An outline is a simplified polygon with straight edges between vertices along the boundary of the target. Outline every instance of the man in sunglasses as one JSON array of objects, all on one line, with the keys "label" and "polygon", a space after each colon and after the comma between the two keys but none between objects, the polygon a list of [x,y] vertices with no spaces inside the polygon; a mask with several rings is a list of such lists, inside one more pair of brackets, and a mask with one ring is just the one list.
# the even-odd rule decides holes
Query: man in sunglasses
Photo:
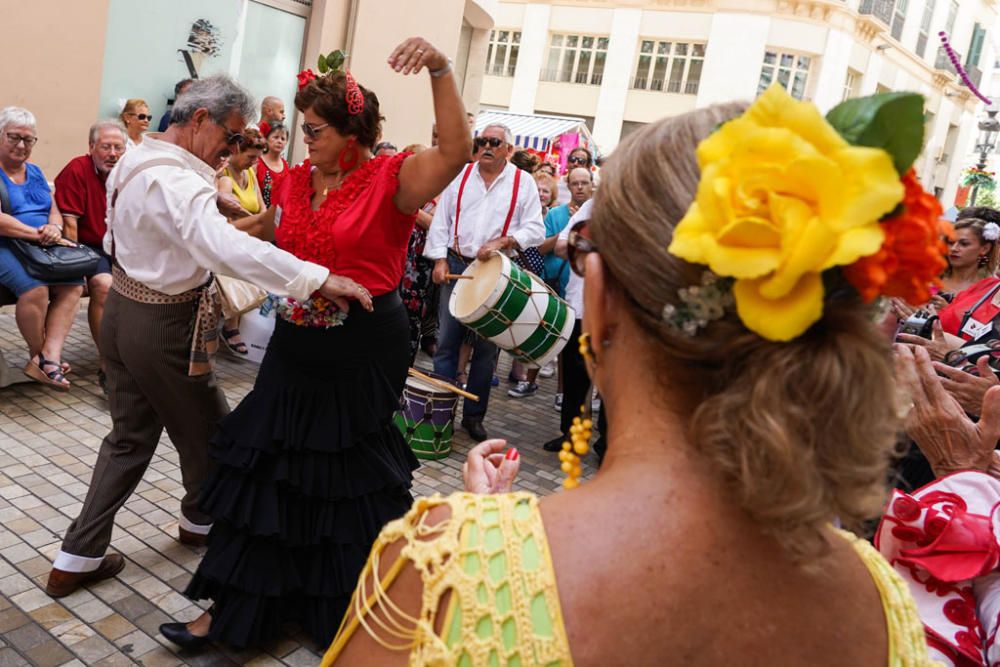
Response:
[{"label": "man in sunglasses", "polygon": [[[521,178],[521,171],[508,161],[513,151],[511,131],[503,125],[495,124],[486,127],[474,141],[474,162],[467,166],[442,194],[428,232],[424,256],[435,261],[433,281],[441,286],[438,350],[434,357],[434,372],[453,380],[462,369],[458,368],[459,350],[468,330],[451,315],[448,306],[453,285],[446,280],[446,274],[461,274],[471,261],[488,259],[494,252],[515,253],[519,249],[539,246],[544,240],[544,227],[536,184],[531,177]],[[462,425],[476,441],[488,438],[483,422],[487,408],[497,349],[489,340],[477,337],[474,344],[467,389],[481,398],[478,402],[465,400]]]},{"label": "man in sunglasses", "polygon": [[366,303],[358,285],[346,278],[332,276],[327,268],[303,261],[236,228],[219,212],[214,170],[239,142],[256,109],[249,93],[225,75],[197,80],[175,103],[167,132],[146,136],[142,143],[124,155],[107,178],[107,228],[102,247],[113,259],[112,286],[106,302],[99,343],[106,366],[112,429],[101,445],[87,497],[78,517],[70,526],[52,568],[46,590],[53,598],[68,595],[84,584],[115,576],[125,565],[121,554],[106,554],[116,514],[140,482],[165,428],[179,454],[185,493],[181,501],[177,538],[185,544],[204,545],[213,519],[199,511],[197,497],[211,469],[208,444],[218,421],[230,411],[215,378],[210,357],[217,346],[218,300],[211,280],[216,272],[251,282],[270,292],[305,300],[316,291],[346,309],[348,294]]}]

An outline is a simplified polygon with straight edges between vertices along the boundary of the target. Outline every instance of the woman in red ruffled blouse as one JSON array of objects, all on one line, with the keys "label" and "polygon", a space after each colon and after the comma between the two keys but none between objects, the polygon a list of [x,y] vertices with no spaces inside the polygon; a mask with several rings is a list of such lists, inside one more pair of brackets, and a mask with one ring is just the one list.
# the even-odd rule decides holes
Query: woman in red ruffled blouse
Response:
[{"label": "woman in red ruffled blouse", "polygon": [[409,367],[408,319],[398,291],[416,210],[447,186],[472,154],[466,115],[447,57],[423,39],[413,38],[398,46],[388,64],[403,75],[429,71],[440,144],[421,153],[372,158],[372,149],[379,137],[382,119],[376,94],[358,85],[349,73],[338,72],[317,78],[304,72],[295,102],[305,121],[302,127],[310,159],[289,171],[275,192],[268,213],[239,222],[242,229],[264,236],[273,228],[275,241],[283,249],[357,282],[373,298],[371,312],[354,300],[346,312],[317,295],[305,302],[277,301],[278,320],[253,390],[222,423],[211,450],[219,467],[202,492],[202,509],[214,519],[208,550],[185,593],[194,599],[213,599],[213,607],[193,622],[162,625],[163,636],[188,649],[216,640],[239,647],[271,639],[287,621],[299,624],[321,647],[331,643],[369,551],[383,524],[404,514],[412,502],[409,490],[417,461],[392,421]]}]

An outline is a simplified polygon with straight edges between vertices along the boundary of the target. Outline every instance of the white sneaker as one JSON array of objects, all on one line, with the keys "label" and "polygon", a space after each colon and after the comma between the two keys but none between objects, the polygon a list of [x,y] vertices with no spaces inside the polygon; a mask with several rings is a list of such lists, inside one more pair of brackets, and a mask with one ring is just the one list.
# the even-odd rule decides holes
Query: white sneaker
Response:
[{"label": "white sneaker", "polygon": [[554,408],[557,412],[561,412],[562,405],[563,401],[563,393],[556,393],[554,400]]},{"label": "white sneaker", "polygon": [[555,373],[555,368],[554,364],[550,362],[544,366],[540,369],[538,375],[544,378],[548,378],[552,377]]}]

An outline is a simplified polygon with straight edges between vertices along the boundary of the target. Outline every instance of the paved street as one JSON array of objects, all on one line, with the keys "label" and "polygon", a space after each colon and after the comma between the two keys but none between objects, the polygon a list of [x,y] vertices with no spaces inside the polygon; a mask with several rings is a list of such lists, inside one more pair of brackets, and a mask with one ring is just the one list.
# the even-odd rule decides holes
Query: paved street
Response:
[{"label": "paved street", "polygon": [[[97,354],[86,324],[84,302],[62,359],[72,364],[73,390],[62,394],[31,383],[0,390],[0,667],[23,665],[229,665],[316,665],[319,657],[308,641],[292,632],[285,641],[239,653],[217,648],[197,655],[180,654],[157,633],[160,623],[195,618],[200,609],[181,594],[203,552],[176,542],[178,500],[182,494],[177,455],[166,436],[136,493],[118,515],[112,548],[126,556],[127,568],[117,577],[57,601],[48,597],[42,589],[62,535],[81,507],[101,441],[111,423],[96,380]],[[542,389],[535,397],[516,401],[506,396],[506,381],[494,391],[486,425],[491,435],[507,437],[521,451],[523,464],[516,488],[548,495],[560,486],[562,476],[556,456],[542,451],[540,444],[557,433],[558,415],[553,409],[554,379],[541,379]],[[471,442],[464,432],[456,432],[452,457],[440,462],[426,462],[416,474],[414,495],[452,492],[461,488],[461,466]],[[218,374],[232,406],[251,389],[257,367],[221,354]],[[11,306],[0,310],[0,345],[10,365],[20,368],[26,361],[26,352],[15,325]],[[499,374],[505,378],[510,363],[503,354]],[[594,472],[586,461],[586,476]]]}]

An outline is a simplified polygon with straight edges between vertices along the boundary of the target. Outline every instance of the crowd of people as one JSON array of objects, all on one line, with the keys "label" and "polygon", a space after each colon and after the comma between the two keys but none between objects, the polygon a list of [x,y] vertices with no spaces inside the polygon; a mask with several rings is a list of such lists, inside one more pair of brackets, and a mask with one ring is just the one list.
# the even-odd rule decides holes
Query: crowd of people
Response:
[{"label": "crowd of people", "polygon": [[[720,104],[649,124],[626,138],[597,173],[589,150],[572,150],[563,169],[515,146],[509,129],[497,123],[473,130],[446,55],[422,38],[410,38],[390,53],[387,65],[402,76],[427,71],[436,116],[430,146],[384,142],[379,97],[345,70],[301,73],[295,102],[309,159],[292,166],[283,157],[289,135],[281,99],[268,96],[258,109],[247,91],[226,76],[181,82],[161,133],[147,133],[152,117],[144,100],[129,99],[118,119],[93,124],[87,154],[71,160],[50,185],[29,158],[38,136],[31,112],[11,106],[0,111],[0,284],[18,296],[14,314],[30,354],[25,373],[56,390],[71,388],[62,349],[84,290],[113,426],[100,448],[87,498],[54,559],[45,591],[57,598],[121,572],[126,559],[108,551],[116,514],[139,484],[165,428],[179,454],[184,486],[177,540],[207,548],[185,594],[212,603],[199,618],[161,625],[162,636],[190,651],[214,641],[240,648],[268,641],[295,622],[326,652],[323,665],[665,664],[681,656],[686,664],[988,665],[1000,658],[994,639],[1000,623],[1000,455],[1000,210],[967,207],[947,226],[938,203],[882,148],[850,145],[814,107],[773,86],[752,104]],[[499,252],[533,273],[573,308],[573,333],[554,368],[511,364],[509,396],[523,400],[538,394],[538,376],[558,374],[560,425],[543,450],[555,452],[576,487],[578,458],[594,449],[601,471],[579,489],[542,498],[512,490],[520,462],[518,449],[488,436],[484,424],[501,351],[461,323],[448,307],[457,274]],[[408,372],[422,349],[438,374],[480,397],[463,405],[461,426],[477,441],[463,469],[466,493],[413,501],[410,489],[417,460],[393,420]],[[211,357],[220,343],[245,356],[238,317],[221,318],[215,275],[242,280],[276,296],[278,318],[252,390],[232,411],[214,376]],[[97,268],[75,279],[46,281],[32,275],[12,239],[89,247]]]}]

